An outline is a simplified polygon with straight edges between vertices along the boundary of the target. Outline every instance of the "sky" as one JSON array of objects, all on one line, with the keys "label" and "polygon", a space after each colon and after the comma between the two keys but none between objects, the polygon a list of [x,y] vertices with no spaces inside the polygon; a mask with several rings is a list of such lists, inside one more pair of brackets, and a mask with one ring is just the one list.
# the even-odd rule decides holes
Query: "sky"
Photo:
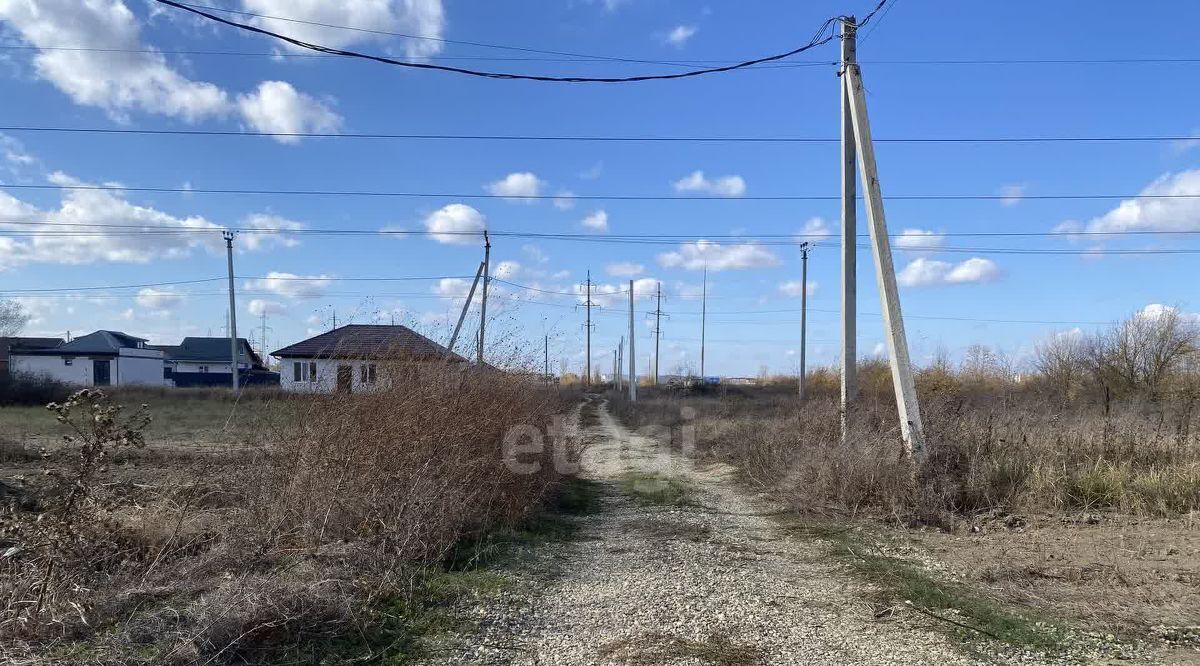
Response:
[{"label": "sky", "polygon": [[[243,230],[234,238],[238,332],[272,351],[343,323],[404,323],[446,342],[484,252],[478,232],[492,231],[488,342],[492,359],[541,359],[546,337],[552,369],[579,372],[585,361],[584,282],[593,281],[592,362],[606,373],[628,325],[628,282],[635,279],[637,366],[650,362],[657,291],[661,283],[660,372],[699,371],[701,292],[707,267],[706,374],[793,373],[798,366],[802,241],[809,240],[809,365],[836,363],[839,357],[840,221],[840,150],[836,142],[524,141],[277,136],[290,133],[638,137],[837,137],[840,129],[836,40],[775,65],[677,80],[611,84],[497,80],[321,56],[145,0],[0,0],[0,232],[0,298],[18,299],[32,316],[24,334],[65,336],[112,328],[168,344],[190,335],[224,335],[228,308],[223,229]],[[858,50],[912,357],[917,364],[982,343],[1020,362],[1047,336],[1079,333],[1164,306],[1199,312],[1194,279],[1200,227],[1200,108],[1194,33],[1200,5],[1180,0],[1157,3],[1152,17],[1135,3],[1000,3],[894,0],[859,35]],[[546,0],[491,3],[435,0],[204,0],[211,6],[253,14],[216,13],[310,42],[421,63],[554,76],[619,76],[668,73],[784,52],[805,44],[828,17],[869,12],[870,0],[732,3],[667,0]],[[883,332],[873,260],[864,235],[859,253],[858,348],[861,356],[883,353]],[[891,138],[1174,137],[1151,141],[902,143]],[[271,136],[156,135],[28,130],[32,127],[275,133]],[[312,195],[296,191],[422,194],[427,196]],[[638,235],[669,236],[660,242],[621,242]],[[464,328],[469,339],[479,324],[474,311]],[[857,233],[867,234],[867,218],[860,205]],[[1032,233],[1036,236],[961,236],[980,233]]]}]

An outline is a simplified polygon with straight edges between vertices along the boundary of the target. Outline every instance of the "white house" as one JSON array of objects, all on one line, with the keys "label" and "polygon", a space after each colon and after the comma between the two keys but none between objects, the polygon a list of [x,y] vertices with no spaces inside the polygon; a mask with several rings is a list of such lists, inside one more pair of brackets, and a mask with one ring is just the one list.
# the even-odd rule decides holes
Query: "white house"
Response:
[{"label": "white house", "polygon": [[85,386],[133,385],[164,386],[164,356],[162,351],[147,347],[147,340],[119,332],[100,330],[52,348],[14,348],[9,353],[9,373],[45,377],[66,383]]},{"label": "white house", "polygon": [[449,351],[441,345],[404,326],[394,325],[352,325],[340,327],[276,351],[270,354],[281,360],[280,385],[286,391],[314,393],[355,392],[373,389],[385,381],[383,366],[387,363],[411,361],[448,361],[452,363],[467,363],[466,359]]}]

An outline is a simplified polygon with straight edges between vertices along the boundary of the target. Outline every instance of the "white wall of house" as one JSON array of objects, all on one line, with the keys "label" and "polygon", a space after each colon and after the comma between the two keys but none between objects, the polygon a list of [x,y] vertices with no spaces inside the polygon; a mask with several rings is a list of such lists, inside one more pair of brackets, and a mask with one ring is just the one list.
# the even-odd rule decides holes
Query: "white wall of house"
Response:
[{"label": "white wall of house", "polygon": [[[88,386],[94,386],[94,359],[88,356],[30,355],[11,354],[10,359],[10,372],[46,377],[69,384]],[[163,358],[161,352],[154,350],[128,348],[120,350],[120,355],[116,357],[98,357],[101,361],[108,360],[110,368],[110,381],[112,385],[142,385],[161,386],[166,383],[163,377]]]},{"label": "white wall of house", "polygon": [[[302,393],[334,393],[337,387],[338,366],[351,368],[351,392],[360,392],[374,390],[382,386],[384,380],[382,376],[382,364],[372,361],[301,358],[281,358],[280,385],[283,390]],[[376,365],[376,383],[363,382],[363,367]],[[301,364],[300,381],[296,381],[296,372],[295,368],[297,363]],[[315,364],[316,375],[312,375],[313,364]]]},{"label": "white wall of house", "polygon": [[113,364],[112,375],[112,384],[117,385],[141,385],[162,386],[168,383],[164,378],[164,357],[161,351],[149,349],[121,348],[118,357]]},{"label": "white wall of house", "polygon": [[66,357],[51,355],[21,355],[17,353],[12,353],[9,361],[10,373],[44,377],[70,384],[91,386],[93,382],[93,366],[92,359],[85,357]]}]

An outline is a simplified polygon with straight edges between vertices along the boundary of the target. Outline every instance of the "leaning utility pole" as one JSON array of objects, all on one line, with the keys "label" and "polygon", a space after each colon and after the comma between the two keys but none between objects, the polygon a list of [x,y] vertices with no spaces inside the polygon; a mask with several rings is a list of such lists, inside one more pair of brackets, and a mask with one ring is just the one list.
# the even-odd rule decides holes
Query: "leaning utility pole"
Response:
[{"label": "leaning utility pole", "polygon": [[490,264],[490,240],[487,231],[484,231],[485,249],[485,256],[483,264],[483,278],[478,349],[477,354],[477,365],[482,369],[484,362],[485,333],[486,321],[486,314]]},{"label": "leaning utility pole", "polygon": [[702,380],[705,376],[705,348],[706,326],[706,303],[707,281],[707,266],[705,265],[703,274],[702,293],[701,347],[700,354],[700,376]]},{"label": "leaning utility pole", "polygon": [[799,398],[802,402],[805,398],[806,376],[806,326],[807,304],[807,270],[809,247],[809,242],[801,243],[802,261],[801,304],[801,332],[799,380]]},{"label": "leaning utility pole", "polygon": [[858,65],[852,63],[846,67],[843,77],[845,87],[849,95],[854,134],[861,157],[859,164],[860,177],[866,192],[865,200],[875,264],[893,381],[905,450],[919,464],[925,457],[923,430],[915,384],[899,299],[894,266],[889,240],[861,73]]},{"label": "leaning utility pole", "polygon": [[636,362],[635,345],[634,285],[634,281],[630,279],[629,284],[629,352],[629,398],[631,402],[636,402],[637,396]]},{"label": "leaning utility pole", "polygon": [[842,19],[842,66],[843,78],[840,97],[842,158],[841,163],[842,196],[841,207],[841,262],[842,274],[841,297],[842,323],[840,410],[843,443],[847,439],[853,405],[857,392],[856,343],[856,246],[857,237],[856,208],[856,145],[848,90],[844,82],[844,74],[856,61],[856,23],[853,16]]},{"label": "leaning utility pole", "polygon": [[229,300],[229,331],[231,358],[231,372],[232,390],[236,393],[239,389],[238,366],[238,342],[237,338],[234,271],[233,256],[233,248],[234,232],[225,229],[222,234],[227,246],[228,284]]},{"label": "leaning utility pole", "polygon": [[486,261],[480,263],[463,307],[447,347],[448,352],[453,352],[458,337],[465,318],[467,314],[477,286],[485,268]]}]

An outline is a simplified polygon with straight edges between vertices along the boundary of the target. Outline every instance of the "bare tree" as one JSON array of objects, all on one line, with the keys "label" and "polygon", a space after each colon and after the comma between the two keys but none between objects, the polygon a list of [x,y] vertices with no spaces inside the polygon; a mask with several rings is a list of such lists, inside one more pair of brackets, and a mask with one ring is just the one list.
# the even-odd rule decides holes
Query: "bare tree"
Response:
[{"label": "bare tree", "polygon": [[1105,386],[1123,392],[1144,392],[1152,395],[1161,392],[1189,358],[1200,352],[1200,324],[1195,320],[1180,313],[1177,308],[1166,307],[1151,311],[1147,310],[1135,314],[1106,333],[1099,334],[1089,341],[1087,352],[1089,366]]},{"label": "bare tree", "polygon": [[1090,374],[1089,351],[1088,340],[1078,331],[1058,333],[1036,345],[1033,360],[1034,368],[1046,381],[1064,397],[1070,397],[1080,387]]},{"label": "bare tree", "polygon": [[19,302],[10,300],[0,300],[0,337],[14,336],[20,332],[29,321],[29,316]]}]

